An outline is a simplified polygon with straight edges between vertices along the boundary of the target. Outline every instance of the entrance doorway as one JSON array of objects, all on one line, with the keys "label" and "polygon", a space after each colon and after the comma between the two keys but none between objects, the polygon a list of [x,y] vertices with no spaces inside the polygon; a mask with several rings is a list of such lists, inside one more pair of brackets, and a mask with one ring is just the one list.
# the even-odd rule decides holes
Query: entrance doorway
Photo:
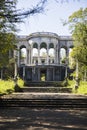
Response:
[{"label": "entrance doorway", "polygon": [[42,81],[46,81],[47,80],[46,76],[47,78],[47,70],[45,69],[41,69],[40,72],[40,80]]}]

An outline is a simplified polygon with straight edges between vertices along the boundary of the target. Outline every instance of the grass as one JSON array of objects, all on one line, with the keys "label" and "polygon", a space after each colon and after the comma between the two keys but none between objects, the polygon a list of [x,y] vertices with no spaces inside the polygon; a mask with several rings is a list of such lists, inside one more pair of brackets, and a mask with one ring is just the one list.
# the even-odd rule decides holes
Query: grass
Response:
[{"label": "grass", "polygon": [[68,81],[69,85],[67,87],[73,88],[72,89],[72,93],[82,94],[87,95],[87,81],[80,81],[80,85],[76,91],[75,88],[75,81],[74,80],[70,80]]},{"label": "grass", "polygon": [[[14,82],[11,80],[6,81],[2,80],[0,80],[0,95],[7,94],[9,94],[15,91],[14,86]],[[83,81],[80,82],[80,85],[78,89],[77,90],[76,92],[75,87],[75,81],[73,80],[68,80],[68,84],[69,83],[67,87],[72,88],[72,93],[82,94],[87,95],[87,82]],[[18,80],[18,85],[21,89],[22,88],[24,84],[23,80],[19,79]]]},{"label": "grass", "polygon": [[[5,80],[0,80],[0,95],[7,94],[9,94],[15,91],[14,86],[14,81],[10,80],[4,81]],[[23,80],[19,79],[18,80],[18,87],[19,85],[21,89],[22,88],[24,83]]]},{"label": "grass", "polygon": [[80,85],[77,92],[79,94],[83,94],[87,95],[87,82],[83,81],[82,82],[81,80]]}]

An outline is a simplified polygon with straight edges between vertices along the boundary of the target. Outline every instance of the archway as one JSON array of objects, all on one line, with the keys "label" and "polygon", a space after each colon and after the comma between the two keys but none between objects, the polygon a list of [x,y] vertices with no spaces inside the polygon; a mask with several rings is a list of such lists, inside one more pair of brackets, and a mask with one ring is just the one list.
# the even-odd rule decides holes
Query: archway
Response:
[{"label": "archway", "polygon": [[20,62],[21,64],[25,64],[26,62],[27,54],[26,47],[24,45],[20,47]]},{"label": "archway", "polygon": [[42,42],[44,43],[41,43],[40,48],[40,60],[41,64],[45,64],[47,61],[46,62],[47,54],[47,47],[46,43]]},{"label": "archway", "polygon": [[60,61],[61,63],[65,63],[66,61],[66,49],[65,48],[61,48],[60,51]]},{"label": "archway", "polygon": [[49,45],[49,55],[48,53],[49,57],[49,64],[50,64],[54,63],[54,59],[55,55],[54,52],[55,54],[54,45],[55,44],[51,43]]}]

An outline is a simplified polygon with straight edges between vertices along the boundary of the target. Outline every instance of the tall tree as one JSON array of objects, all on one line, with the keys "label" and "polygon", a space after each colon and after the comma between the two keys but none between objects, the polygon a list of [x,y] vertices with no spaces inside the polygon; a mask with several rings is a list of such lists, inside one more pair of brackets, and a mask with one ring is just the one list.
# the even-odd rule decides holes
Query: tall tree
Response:
[{"label": "tall tree", "polygon": [[72,30],[72,35],[74,43],[74,48],[72,52],[72,57],[76,60],[78,60],[80,69],[81,72],[85,71],[86,73],[87,67],[87,8],[83,9],[81,7],[81,9],[73,13],[69,18],[68,24],[70,25],[70,29]]},{"label": "tall tree", "polygon": [[[38,3],[33,7],[31,9],[25,10],[21,11],[23,10],[16,10],[16,8],[17,0],[0,0],[0,64],[1,72],[3,72],[3,67],[6,67],[8,64],[9,59],[9,55],[8,53],[10,49],[14,49],[15,44],[16,42],[15,31],[17,31],[16,28],[16,24],[14,23],[22,22],[24,19],[25,18],[31,15],[38,14],[36,13],[41,13],[43,12],[45,3],[48,0],[40,0],[39,3]],[[0,77],[3,77],[3,74],[1,73],[2,76]]]},{"label": "tall tree", "polygon": [[13,47],[15,43],[15,37],[14,32],[17,31],[16,28],[15,23],[20,22],[22,22],[24,18],[29,17],[27,16],[33,15],[37,13],[41,13],[44,9],[44,5],[46,1],[47,0],[40,0],[39,3],[36,4],[36,6],[28,10],[23,10],[25,11],[20,10],[16,10],[16,6],[17,0],[1,0],[0,3],[0,65],[2,65],[3,59],[2,57],[4,56],[4,59],[5,57],[4,55],[6,54],[7,55],[8,50],[13,48]]}]

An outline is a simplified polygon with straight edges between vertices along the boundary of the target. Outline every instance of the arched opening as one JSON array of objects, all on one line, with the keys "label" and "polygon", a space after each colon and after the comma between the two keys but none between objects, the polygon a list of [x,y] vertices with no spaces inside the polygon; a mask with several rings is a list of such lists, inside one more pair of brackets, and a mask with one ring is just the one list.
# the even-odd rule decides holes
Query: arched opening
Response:
[{"label": "arched opening", "polygon": [[27,54],[26,47],[24,45],[20,47],[20,60],[21,64],[25,64],[26,62]]},{"label": "arched opening", "polygon": [[40,57],[46,57],[47,55],[47,50],[45,48],[41,48],[40,51]]},{"label": "arched opening", "polygon": [[60,62],[62,63],[66,63],[66,49],[65,48],[61,48],[60,51]]},{"label": "arched opening", "polygon": [[39,44],[35,43],[33,44],[33,48],[37,48],[38,50],[38,45]]},{"label": "arched opening", "polygon": [[40,60],[41,64],[45,64],[46,63],[47,53],[47,47],[46,43],[42,42],[44,43],[41,43],[40,48]]},{"label": "arched opening", "polygon": [[32,53],[33,57],[38,57],[38,49],[37,48],[33,48],[33,55]]},{"label": "arched opening", "polygon": [[54,48],[54,44],[52,43],[50,43],[49,46],[49,64],[55,63],[54,62],[54,54],[55,56],[54,52],[55,52]]},{"label": "arched opening", "polygon": [[54,48],[54,44],[52,43],[49,44],[49,49],[52,48]]},{"label": "arched opening", "polygon": [[49,55],[50,57],[54,57],[54,45],[55,44],[51,43],[49,45]]},{"label": "arched opening", "polygon": [[49,51],[49,55],[50,57],[54,57],[54,48],[50,48]]},{"label": "arched opening", "polygon": [[38,62],[38,49],[37,48],[33,48],[32,52],[32,56],[33,60],[32,62],[33,64],[37,64]]},{"label": "arched opening", "polygon": [[42,42],[40,46],[40,49],[43,48],[47,49],[47,46],[45,42]]},{"label": "arched opening", "polygon": [[33,60],[32,61],[33,64],[37,64],[38,62],[38,44],[37,43],[33,43],[32,56]]}]

